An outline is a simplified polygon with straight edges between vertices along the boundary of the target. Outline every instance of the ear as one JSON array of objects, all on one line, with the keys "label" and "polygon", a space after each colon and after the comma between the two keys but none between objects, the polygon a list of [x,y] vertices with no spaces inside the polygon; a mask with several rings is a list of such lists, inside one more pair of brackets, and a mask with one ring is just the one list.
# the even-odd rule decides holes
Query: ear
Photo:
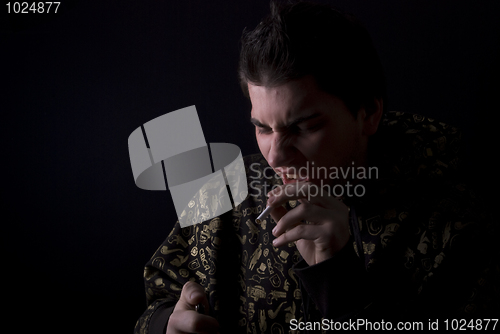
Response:
[{"label": "ear", "polygon": [[367,115],[366,111],[364,112],[363,129],[363,135],[370,136],[376,133],[383,113],[383,99],[374,99],[374,103],[372,106],[371,113]]}]

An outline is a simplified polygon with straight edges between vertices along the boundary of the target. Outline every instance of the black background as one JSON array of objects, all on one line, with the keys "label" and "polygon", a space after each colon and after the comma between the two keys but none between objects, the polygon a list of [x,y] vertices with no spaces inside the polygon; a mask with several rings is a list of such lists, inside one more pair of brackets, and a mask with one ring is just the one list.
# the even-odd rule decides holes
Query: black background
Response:
[{"label": "black background", "polygon": [[[130,166],[127,143],[128,135],[143,123],[166,113],[191,105],[196,105],[207,142],[227,142],[239,145],[244,156],[258,151],[249,120],[249,104],[240,91],[236,74],[240,35],[245,26],[253,28],[268,10],[268,1],[66,1],[62,0],[58,14],[7,14],[7,6],[1,8],[1,101],[2,184],[1,188],[2,230],[1,235],[3,310],[8,309],[4,325],[19,326],[17,332],[40,330],[55,332],[131,333],[136,321],[146,307],[142,279],[143,265],[166,237],[176,219],[173,203],[168,192],[145,191],[135,187]],[[379,51],[388,79],[388,109],[420,113],[463,128],[466,140],[468,176],[481,193],[496,191],[496,169],[499,80],[499,8],[499,1],[376,1],[332,0],[338,7],[354,14],[367,26]],[[498,197],[494,193],[486,198],[492,205]]]}]

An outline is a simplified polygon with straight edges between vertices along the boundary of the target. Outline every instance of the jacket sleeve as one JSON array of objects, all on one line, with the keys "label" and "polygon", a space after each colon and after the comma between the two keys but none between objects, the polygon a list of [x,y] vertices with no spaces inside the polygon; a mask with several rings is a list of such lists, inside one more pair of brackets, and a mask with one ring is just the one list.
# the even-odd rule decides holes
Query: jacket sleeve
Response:
[{"label": "jacket sleeve", "polygon": [[190,233],[193,227],[181,229],[178,221],[173,230],[147,263],[144,270],[144,281],[146,293],[147,304],[147,308],[138,320],[135,327],[134,334],[164,334],[168,320],[180,296],[183,284],[191,277],[192,277],[187,265],[190,254],[189,243]]},{"label": "jacket sleeve", "polygon": [[[216,317],[219,311],[219,303],[218,283],[229,287],[234,282],[226,282],[233,267],[226,265],[236,259],[240,253],[233,251],[226,251],[226,247],[231,249],[240,244],[235,233],[235,221],[239,227],[239,218],[235,210],[229,211],[215,218],[207,219],[219,205],[230,200],[225,193],[221,193],[217,182],[209,181],[191,200],[185,212],[188,221],[195,224],[181,228],[178,221],[167,238],[157,250],[145,266],[144,279],[148,307],[136,323],[135,333],[148,334],[164,333],[170,316],[179,298],[184,284],[189,280],[200,284],[205,290],[210,307],[210,315]],[[238,168],[246,168],[242,165]]]},{"label": "jacket sleeve", "polygon": [[316,306],[324,318],[340,321],[344,319],[349,319],[354,317],[357,312],[369,302],[369,290],[367,290],[368,275],[360,258],[356,255],[351,242],[333,257],[320,263],[310,266],[309,267],[303,259],[294,266],[294,270],[301,282],[303,295],[308,296]]},{"label": "jacket sleeve", "polygon": [[[471,198],[464,193],[465,189],[461,187],[459,196],[447,197],[436,206],[428,206],[431,216],[424,214],[407,227],[399,227],[398,233],[394,233],[394,243],[383,251],[376,252],[376,241],[360,240],[361,246],[356,246],[356,238],[332,258],[310,267],[303,261],[296,264],[294,269],[301,282],[304,291],[314,303],[324,318],[338,321],[359,318],[379,320],[405,320],[437,318],[494,318],[499,311],[498,266],[498,252],[492,245],[496,227],[490,217],[473,205]],[[387,243],[388,235],[381,232],[377,240]],[[394,225],[387,224],[385,231],[390,230],[395,231]],[[356,248],[364,250],[362,256],[357,255]],[[364,231],[368,228],[365,220]],[[374,266],[367,266],[368,261]]]},{"label": "jacket sleeve", "polygon": [[[169,318],[172,313],[175,306],[175,301],[170,301],[170,303],[168,299],[159,299],[152,303],[148,307],[136,323],[136,327],[134,333],[165,334]],[[172,302],[173,306],[169,306]]]}]

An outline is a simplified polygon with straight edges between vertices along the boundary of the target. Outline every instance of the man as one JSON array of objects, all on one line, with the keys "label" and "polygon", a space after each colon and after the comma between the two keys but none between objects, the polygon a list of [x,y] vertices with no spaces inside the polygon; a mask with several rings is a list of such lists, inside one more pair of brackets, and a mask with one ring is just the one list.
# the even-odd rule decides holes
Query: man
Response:
[{"label": "man", "polygon": [[[458,179],[457,156],[460,134],[457,129],[424,117],[399,113],[384,113],[385,84],[381,64],[366,30],[352,18],[325,5],[300,2],[287,5],[271,4],[271,14],[253,30],[243,35],[239,71],[242,88],[252,103],[251,117],[261,154],[245,158],[249,194],[245,201],[234,210],[208,222],[181,229],[178,223],[148,263],[144,273],[148,307],[136,325],[136,333],[276,333],[329,330],[355,319],[367,319],[373,323],[419,320],[428,328],[428,319],[442,318],[491,317],[498,304],[492,283],[497,270],[487,249],[488,218],[472,194]],[[272,207],[271,215],[258,224],[255,219],[267,205]]]}]

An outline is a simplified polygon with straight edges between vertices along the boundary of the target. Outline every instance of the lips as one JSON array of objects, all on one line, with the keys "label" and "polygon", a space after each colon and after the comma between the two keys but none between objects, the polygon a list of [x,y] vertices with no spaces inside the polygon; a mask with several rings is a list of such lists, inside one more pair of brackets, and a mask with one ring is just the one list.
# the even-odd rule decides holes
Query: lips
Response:
[{"label": "lips", "polygon": [[304,178],[299,177],[295,174],[282,173],[278,173],[281,178],[282,178],[283,182],[285,185],[290,183],[297,182],[304,182],[310,180],[306,177],[302,177]]}]

